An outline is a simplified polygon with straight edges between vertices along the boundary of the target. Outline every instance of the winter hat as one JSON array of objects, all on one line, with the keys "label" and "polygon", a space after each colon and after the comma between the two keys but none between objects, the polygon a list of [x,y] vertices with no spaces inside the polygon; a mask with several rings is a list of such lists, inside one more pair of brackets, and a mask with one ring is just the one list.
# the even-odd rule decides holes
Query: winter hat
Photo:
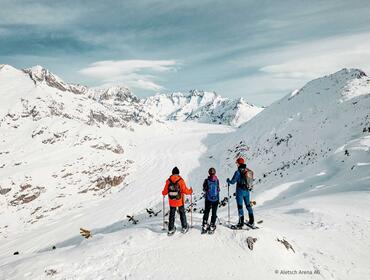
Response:
[{"label": "winter hat", "polygon": [[172,175],[179,175],[180,172],[178,168],[176,167],[174,167],[172,171]]},{"label": "winter hat", "polygon": [[217,174],[216,173],[216,172],[215,168],[211,167],[208,172],[210,176]]},{"label": "winter hat", "polygon": [[245,164],[245,162],[244,158],[241,157],[237,159],[236,162],[236,163],[241,164]]}]

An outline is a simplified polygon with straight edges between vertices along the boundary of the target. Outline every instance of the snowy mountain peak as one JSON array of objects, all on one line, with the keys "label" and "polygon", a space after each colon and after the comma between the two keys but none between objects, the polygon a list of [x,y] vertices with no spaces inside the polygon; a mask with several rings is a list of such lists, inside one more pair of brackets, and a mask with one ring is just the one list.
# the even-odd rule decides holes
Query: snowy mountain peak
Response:
[{"label": "snowy mountain peak", "polygon": [[209,97],[218,97],[219,95],[215,92],[214,91],[210,92],[205,91],[196,89],[193,89],[189,91],[188,95],[191,96],[204,97],[208,96]]},{"label": "snowy mountain peak", "polygon": [[6,64],[0,64],[0,74],[6,72],[19,72],[19,70],[10,65]]},{"label": "snowy mountain peak", "polygon": [[239,106],[243,106],[243,105],[251,107],[259,107],[255,105],[250,103],[245,99],[242,97],[241,97],[237,99],[237,105]]},{"label": "snowy mountain peak", "polygon": [[235,126],[239,126],[253,117],[262,110],[262,108],[248,104],[243,98],[233,99],[223,98],[215,92],[211,92],[196,90],[195,89],[185,93],[179,92],[175,92],[168,94],[159,94],[147,98],[142,101],[143,106],[147,108],[151,114],[162,120],[195,120],[206,123],[220,123]]},{"label": "snowy mountain peak", "polygon": [[138,102],[139,100],[127,87],[121,86],[115,86],[99,91],[98,90],[99,100],[108,100],[121,101],[125,101],[129,100]]},{"label": "snowy mountain peak", "polygon": [[344,68],[332,74],[321,77],[322,78],[315,79],[306,84],[304,87],[314,84],[333,81],[334,83],[343,85],[347,83],[349,81],[356,79],[360,79],[368,76],[362,70],[351,68],[352,69]]},{"label": "snowy mountain peak", "polygon": [[204,104],[208,102],[210,102],[216,99],[216,98],[220,98],[220,96],[214,92],[210,92],[194,89],[187,92],[174,92],[167,94],[163,94],[159,93],[156,95],[159,99],[164,98],[169,98],[175,103],[185,99],[189,100],[193,100],[193,102],[197,102],[200,104]]},{"label": "snowy mountain peak", "polygon": [[31,78],[35,83],[39,83],[44,82],[49,83],[52,81],[59,82],[57,83],[64,84],[64,81],[60,78],[54,74],[52,73],[47,69],[39,65],[37,65],[27,69],[22,70],[26,73],[29,74]]},{"label": "snowy mountain peak", "polygon": [[[295,90],[277,103],[280,103],[284,100],[288,100],[288,101],[293,99],[303,104],[297,104],[293,110],[296,110],[298,105],[298,107],[307,106],[307,103],[312,105],[322,101],[323,97],[331,99],[333,101],[337,101],[341,102],[342,98],[348,95],[352,96],[353,90],[356,89],[356,94],[366,94],[367,90],[363,92],[357,90],[356,84],[361,87],[364,85],[362,81],[369,80],[366,74],[362,70],[356,69],[349,69],[345,68],[332,74],[321,77],[313,80],[309,82],[305,85],[299,90]],[[366,85],[368,83],[365,81]]]},{"label": "snowy mountain peak", "polygon": [[24,70],[26,70],[30,72],[35,76],[38,76],[40,80],[41,79],[46,76],[49,72],[49,70],[40,65],[36,65],[30,68]]},{"label": "snowy mountain peak", "polygon": [[344,68],[338,71],[333,74],[332,74],[328,76],[335,77],[340,77],[355,78],[359,79],[360,78],[367,76],[366,73],[359,69],[353,68],[347,69],[349,68]]},{"label": "snowy mountain peak", "polygon": [[29,76],[33,81],[35,85],[45,85],[58,89],[62,91],[69,91],[78,94],[82,94],[86,92],[87,88],[83,86],[79,85],[73,85],[65,83],[61,78],[51,72],[47,69],[39,65],[37,65],[27,69],[23,69],[23,72],[29,75]]},{"label": "snowy mountain peak", "polygon": [[128,88],[124,86],[113,86],[109,88],[101,89],[92,89],[85,87],[87,86],[79,85],[69,84],[65,82],[59,77],[42,66],[37,65],[27,69],[23,69],[23,72],[28,74],[33,81],[35,85],[46,85],[50,87],[56,88],[62,91],[68,91],[77,94],[87,94],[87,96],[94,99],[98,101],[106,101],[110,100],[115,101],[133,101],[138,102],[138,98],[132,94]]}]

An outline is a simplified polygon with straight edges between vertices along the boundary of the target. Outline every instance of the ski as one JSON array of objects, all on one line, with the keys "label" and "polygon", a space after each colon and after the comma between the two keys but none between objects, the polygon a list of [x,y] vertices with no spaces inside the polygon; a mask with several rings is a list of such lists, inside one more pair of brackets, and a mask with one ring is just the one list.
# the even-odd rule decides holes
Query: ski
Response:
[{"label": "ski", "polygon": [[227,228],[229,228],[233,230],[244,230],[259,229],[259,227],[255,226],[253,227],[249,226],[246,224],[241,228],[236,225],[231,225]]},{"label": "ski", "polygon": [[133,215],[128,215],[125,217],[127,217],[129,222],[132,222],[133,225],[138,224],[139,220],[135,219]]},{"label": "ski", "polygon": [[146,210],[149,215],[149,217],[156,216],[163,210],[160,210],[156,212],[151,208],[146,208]]},{"label": "ski", "polygon": [[248,230],[251,228],[243,226],[242,228],[238,227],[235,223],[235,225],[231,225],[227,228],[229,228],[233,230]]},{"label": "ski", "polygon": [[254,225],[254,226],[248,224],[244,224],[251,229],[256,230],[254,229],[259,229],[259,227]]}]

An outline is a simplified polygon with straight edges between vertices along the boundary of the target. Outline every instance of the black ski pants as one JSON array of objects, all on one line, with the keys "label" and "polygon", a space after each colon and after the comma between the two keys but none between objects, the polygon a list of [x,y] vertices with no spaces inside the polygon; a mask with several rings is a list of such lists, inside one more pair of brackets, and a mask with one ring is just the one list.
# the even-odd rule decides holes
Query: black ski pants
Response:
[{"label": "black ski pants", "polygon": [[203,224],[209,223],[208,222],[209,214],[211,209],[212,209],[211,224],[211,225],[215,225],[217,217],[217,212],[219,201],[212,202],[206,199],[205,200],[205,206],[203,218]]},{"label": "black ski pants", "polygon": [[[170,207],[169,220],[169,225],[168,230],[170,231],[174,229],[175,217],[177,207]],[[187,226],[187,221],[186,217],[185,210],[184,206],[179,206],[178,209],[180,217],[182,228],[186,228]]]}]

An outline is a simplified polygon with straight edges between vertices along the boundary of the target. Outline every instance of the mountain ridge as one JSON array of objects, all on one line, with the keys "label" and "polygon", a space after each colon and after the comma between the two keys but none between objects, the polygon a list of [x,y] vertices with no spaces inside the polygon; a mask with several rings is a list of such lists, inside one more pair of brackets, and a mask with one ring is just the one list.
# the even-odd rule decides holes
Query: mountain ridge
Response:
[{"label": "mountain ridge", "polygon": [[[70,84],[65,82],[59,77],[40,65],[37,65],[33,67],[21,70],[24,73],[31,79],[36,87],[47,87],[54,88],[63,92],[70,92],[74,94],[85,96],[101,103],[113,105],[121,102],[127,106],[132,105],[137,108],[142,107],[139,111],[153,117],[153,121],[179,120],[184,121],[196,121],[222,124],[234,126],[238,126],[244,123],[264,109],[250,104],[243,98],[234,99],[224,98],[215,92],[208,92],[195,89],[185,93],[181,92],[175,92],[168,94],[160,93],[144,98],[139,98],[135,95],[125,86],[114,86],[102,89],[96,89],[78,84]],[[14,72],[19,70],[9,65],[2,65],[1,69]],[[120,111],[125,110],[121,105]]]}]

